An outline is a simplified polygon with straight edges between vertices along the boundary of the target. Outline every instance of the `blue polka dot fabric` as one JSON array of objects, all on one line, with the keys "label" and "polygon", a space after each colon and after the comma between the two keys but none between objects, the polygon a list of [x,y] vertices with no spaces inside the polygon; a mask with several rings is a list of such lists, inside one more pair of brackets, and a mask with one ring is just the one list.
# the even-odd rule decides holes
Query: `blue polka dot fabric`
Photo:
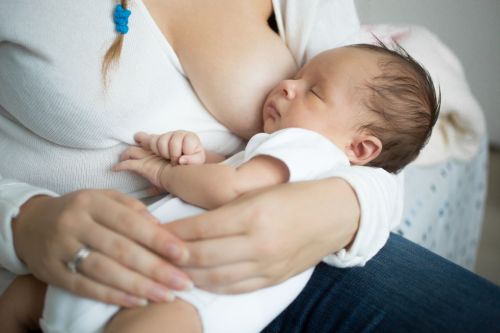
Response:
[{"label": "blue polka dot fabric", "polygon": [[483,220],[486,195],[488,151],[487,139],[484,139],[478,152],[474,158],[468,161],[450,159],[445,162],[431,166],[421,166],[409,165],[405,170],[405,192],[403,220],[395,232],[468,269],[473,270],[480,238],[481,228]]}]

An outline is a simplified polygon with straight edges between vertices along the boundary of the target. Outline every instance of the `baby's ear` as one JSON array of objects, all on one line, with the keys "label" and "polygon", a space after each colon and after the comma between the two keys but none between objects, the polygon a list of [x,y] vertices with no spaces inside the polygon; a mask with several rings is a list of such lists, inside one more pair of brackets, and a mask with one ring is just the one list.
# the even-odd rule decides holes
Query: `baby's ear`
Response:
[{"label": "baby's ear", "polygon": [[373,160],[378,157],[381,152],[382,148],[382,142],[376,137],[372,135],[366,134],[360,134],[355,138],[347,148],[346,146],[346,152],[350,162],[354,165],[363,165],[367,164]]}]

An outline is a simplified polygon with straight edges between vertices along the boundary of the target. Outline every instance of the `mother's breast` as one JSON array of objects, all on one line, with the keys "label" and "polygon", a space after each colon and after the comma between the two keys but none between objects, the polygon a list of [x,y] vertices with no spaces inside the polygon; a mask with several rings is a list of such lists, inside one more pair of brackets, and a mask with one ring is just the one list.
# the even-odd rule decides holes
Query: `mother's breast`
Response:
[{"label": "mother's breast", "polygon": [[201,100],[213,116],[235,133],[247,138],[261,129],[261,106],[268,91],[280,80],[293,74],[296,70],[296,65],[286,46],[277,34],[268,27],[267,19],[272,10],[271,1],[223,0],[210,1],[184,0],[179,8],[174,8],[177,0],[169,2],[172,7],[168,10],[176,15],[169,15],[167,26],[163,25],[168,38],[173,46],[190,81]]}]

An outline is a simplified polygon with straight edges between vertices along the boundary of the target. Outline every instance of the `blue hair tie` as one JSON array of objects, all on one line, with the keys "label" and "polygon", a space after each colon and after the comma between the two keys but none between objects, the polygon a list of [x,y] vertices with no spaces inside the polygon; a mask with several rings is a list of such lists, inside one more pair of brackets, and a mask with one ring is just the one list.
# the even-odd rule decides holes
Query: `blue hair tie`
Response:
[{"label": "blue hair tie", "polygon": [[128,19],[131,14],[131,11],[124,8],[123,8],[121,4],[119,4],[115,7],[114,16],[114,22],[116,26],[116,31],[122,34],[126,34],[128,31]]}]

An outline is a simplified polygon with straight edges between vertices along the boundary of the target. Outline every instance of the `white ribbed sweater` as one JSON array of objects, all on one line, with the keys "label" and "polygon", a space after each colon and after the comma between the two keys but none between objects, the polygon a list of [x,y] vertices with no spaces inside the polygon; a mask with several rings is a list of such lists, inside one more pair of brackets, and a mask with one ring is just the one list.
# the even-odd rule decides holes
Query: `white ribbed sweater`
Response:
[{"label": "white ribbed sweater", "polygon": [[[114,173],[109,170],[127,144],[131,144],[133,135],[139,130],[156,133],[183,129],[197,132],[208,149],[228,154],[238,148],[241,142],[207,112],[193,91],[174,52],[157,27],[141,1],[132,1],[131,29],[126,38],[119,66],[112,74],[112,83],[105,93],[101,81],[101,63],[103,55],[115,37],[112,15],[115,2],[102,0],[80,1],[48,0],[40,3],[29,0],[7,0],[0,3],[0,265],[13,272],[21,273],[27,271],[14,254],[10,219],[16,215],[21,204],[36,193],[64,194],[81,188],[112,188],[139,196],[146,183],[138,177],[128,173]],[[274,0],[273,3],[281,35],[300,64],[323,49],[344,44],[357,29],[359,24],[351,0]],[[400,185],[393,176],[376,176],[370,171],[363,171],[355,176],[344,176],[368,180],[371,184],[356,190],[360,193],[372,190],[390,193]],[[384,203],[376,203],[380,207],[363,215],[377,215],[381,223],[387,225],[395,205],[400,199],[390,198]],[[373,205],[361,203],[363,211]],[[361,227],[358,236],[363,234]]]}]

